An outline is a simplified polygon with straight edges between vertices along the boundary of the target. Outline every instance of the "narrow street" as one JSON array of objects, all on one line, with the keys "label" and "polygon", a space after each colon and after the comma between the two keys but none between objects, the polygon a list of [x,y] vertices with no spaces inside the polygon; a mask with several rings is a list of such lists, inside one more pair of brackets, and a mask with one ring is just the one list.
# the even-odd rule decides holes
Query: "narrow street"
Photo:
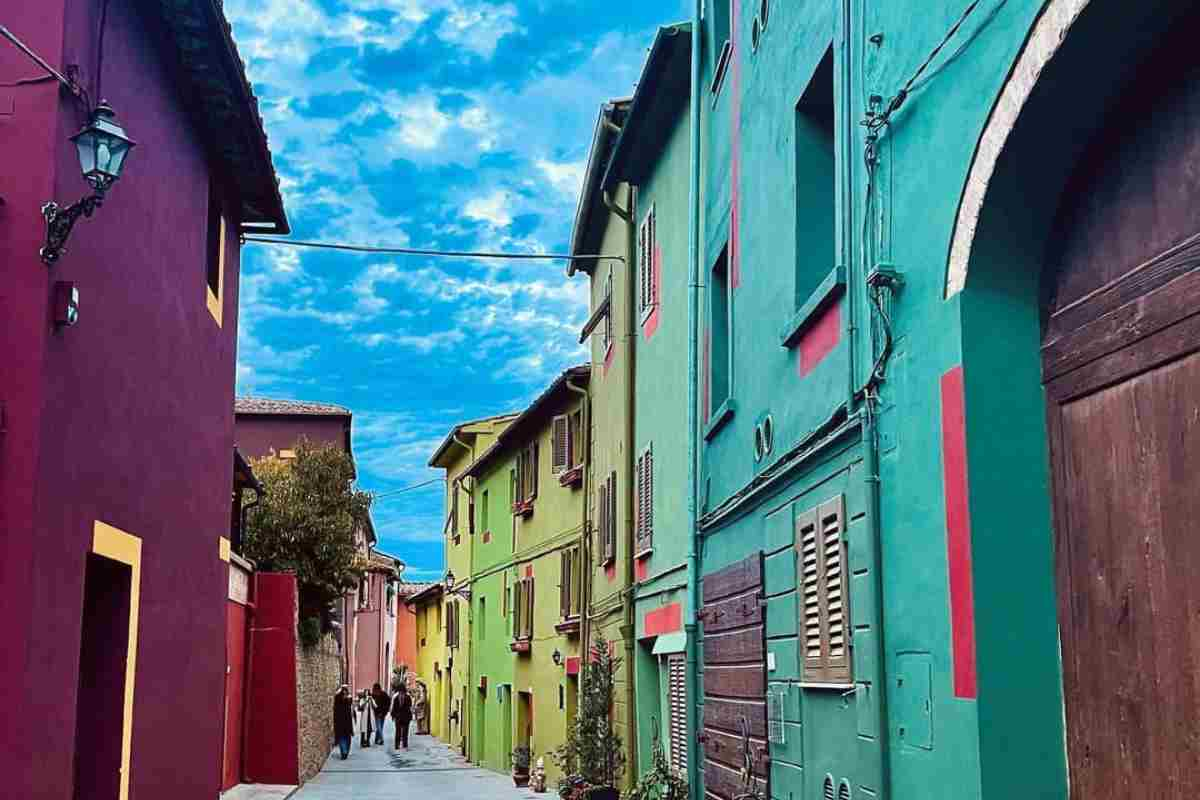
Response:
[{"label": "narrow street", "polygon": [[395,730],[389,719],[386,732],[387,745],[360,749],[356,736],[349,759],[342,761],[334,750],[322,771],[292,796],[294,800],[395,800],[400,797],[427,800],[447,798],[470,798],[474,800],[528,800],[551,797],[551,792],[539,795],[528,790],[515,788],[509,776],[475,767],[433,735],[410,736],[410,750],[397,751],[391,747]]}]

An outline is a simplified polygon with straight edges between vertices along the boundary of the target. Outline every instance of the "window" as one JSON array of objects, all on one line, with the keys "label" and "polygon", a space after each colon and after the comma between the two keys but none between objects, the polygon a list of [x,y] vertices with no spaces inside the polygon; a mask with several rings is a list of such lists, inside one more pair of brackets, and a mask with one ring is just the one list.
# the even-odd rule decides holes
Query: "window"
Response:
[{"label": "window", "polygon": [[606,565],[614,560],[616,556],[616,521],[617,513],[616,472],[614,471],[604,480],[599,489],[598,508],[598,524],[600,540],[600,550],[603,555],[602,561]]},{"label": "window", "polygon": [[480,597],[478,607],[478,634],[480,641],[486,638],[487,621],[486,606],[486,598]]},{"label": "window", "polygon": [[681,774],[687,774],[687,737],[686,663],[683,654],[675,654],[667,657],[668,675],[668,695],[669,709],[668,728],[669,760],[672,768]]},{"label": "window", "polygon": [[206,302],[208,310],[218,325],[222,326],[223,304],[223,281],[226,244],[226,220],[223,212],[220,191],[215,182],[210,182],[207,225],[206,258]]},{"label": "window", "polygon": [[830,47],[826,52],[796,107],[795,154],[796,208],[796,262],[795,303],[797,308],[804,305],[821,281],[835,266],[835,141],[833,79],[833,51]]},{"label": "window", "polygon": [[636,511],[635,540],[636,538],[635,552],[640,553],[651,549],[653,545],[653,464],[652,445],[648,445],[637,458],[635,479],[636,483],[635,505]]},{"label": "window", "polygon": [[447,622],[446,629],[446,638],[447,646],[453,648],[459,647],[460,640],[459,635],[460,609],[457,601],[448,601],[446,605],[446,618]]},{"label": "window", "polygon": [[560,577],[560,618],[567,619],[579,616],[580,612],[581,589],[580,585],[581,575],[581,552],[579,547],[572,547],[562,551],[560,555],[561,562]]},{"label": "window", "polygon": [[719,93],[732,56],[731,23],[732,18],[731,7],[732,0],[706,0],[705,12],[709,19],[710,34],[713,45],[712,52],[716,54],[716,61],[713,66],[713,75],[711,89],[713,94]]},{"label": "window", "polygon": [[801,588],[800,622],[803,669],[802,679],[807,683],[844,685],[852,682],[850,643],[851,622],[850,617],[843,498],[839,496],[799,516],[796,522],[796,542]]},{"label": "window", "polygon": [[479,511],[480,515],[480,527],[485,533],[490,531],[489,522],[489,513],[488,509],[489,497],[489,490],[483,490],[481,497],[481,502]]},{"label": "window", "polygon": [[610,262],[606,276],[604,289],[605,301],[609,309],[604,318],[604,322],[602,344],[602,349],[606,355],[613,342],[613,310],[612,306],[613,286],[613,268]]},{"label": "window", "polygon": [[655,278],[655,256],[657,248],[656,214],[655,205],[651,205],[639,227],[638,240],[639,306],[643,322],[658,303],[658,288]]},{"label": "window", "polygon": [[730,396],[731,371],[732,373],[730,338],[730,302],[728,272],[728,245],[722,251],[712,271],[709,290],[710,302],[708,325],[710,354],[709,358],[710,408],[715,416]]},{"label": "window", "polygon": [[537,497],[539,443],[535,441],[526,446],[518,455],[516,474],[516,500],[513,505],[531,503]]},{"label": "window", "polygon": [[458,480],[453,480],[450,485],[450,512],[448,520],[448,527],[451,535],[457,539],[459,535],[458,528],[459,488]]},{"label": "window", "polygon": [[578,410],[571,413],[554,417],[552,427],[552,469],[554,474],[558,475],[582,464],[582,412]]},{"label": "window", "polygon": [[518,580],[514,587],[514,622],[513,626],[514,638],[519,639],[532,639],[534,631],[533,619],[534,599],[534,578],[530,576]]},{"label": "window", "polygon": [[369,576],[364,576],[360,578],[358,592],[358,609],[366,609],[369,605]]}]

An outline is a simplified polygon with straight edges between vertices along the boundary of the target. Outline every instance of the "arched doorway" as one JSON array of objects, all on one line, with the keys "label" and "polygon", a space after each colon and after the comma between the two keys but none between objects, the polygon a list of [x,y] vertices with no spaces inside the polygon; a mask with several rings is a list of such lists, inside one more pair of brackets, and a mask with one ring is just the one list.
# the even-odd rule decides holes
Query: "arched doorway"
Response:
[{"label": "arched doorway", "polygon": [[1178,3],[1146,3],[1132,9],[1096,0],[1080,15],[1016,116],[990,181],[972,240],[962,300],[966,375],[1010,361],[1028,364],[1035,341],[1040,381],[1004,388],[1004,398],[975,399],[1014,442],[1044,436],[1049,459],[1027,451],[1025,469],[1048,487],[1053,503],[1053,543],[1071,796],[1091,800],[1142,797],[1185,798],[1200,796],[1200,541],[1195,520],[1200,519],[1200,217],[1200,86],[1200,13],[1183,14]]}]

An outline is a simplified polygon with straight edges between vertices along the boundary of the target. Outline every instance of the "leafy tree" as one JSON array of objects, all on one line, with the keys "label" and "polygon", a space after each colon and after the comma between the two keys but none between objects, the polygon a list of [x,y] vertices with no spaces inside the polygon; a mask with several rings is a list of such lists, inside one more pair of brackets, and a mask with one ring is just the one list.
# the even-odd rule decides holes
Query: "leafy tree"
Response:
[{"label": "leafy tree", "polygon": [[558,786],[560,796],[566,798],[580,797],[592,787],[615,787],[624,769],[626,758],[622,741],[612,720],[615,672],[619,662],[612,654],[609,645],[602,636],[597,635],[581,675],[579,706],[573,725],[569,727],[565,742],[553,752],[552,756],[565,773]]},{"label": "leafy tree", "polygon": [[323,627],[328,627],[328,606],[359,582],[367,566],[356,545],[356,534],[366,525],[372,496],[354,487],[354,467],[349,455],[338,447],[314,445],[304,438],[296,446],[294,459],[285,461],[271,456],[253,462],[254,472],[267,489],[261,503],[248,516],[243,545],[246,556],[266,571],[293,571],[297,577],[301,619],[322,618]]}]

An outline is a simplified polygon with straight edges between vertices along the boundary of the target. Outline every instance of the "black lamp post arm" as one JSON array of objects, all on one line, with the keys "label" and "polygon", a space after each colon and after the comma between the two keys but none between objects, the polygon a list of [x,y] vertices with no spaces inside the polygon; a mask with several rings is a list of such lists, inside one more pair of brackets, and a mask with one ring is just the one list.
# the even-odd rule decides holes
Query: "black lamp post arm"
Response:
[{"label": "black lamp post arm", "polygon": [[46,244],[38,251],[42,260],[47,266],[53,266],[66,250],[65,246],[75,224],[81,216],[90,217],[103,202],[105,192],[98,190],[94,193],[65,208],[52,201],[45,204],[41,210],[47,226],[46,235]]}]

